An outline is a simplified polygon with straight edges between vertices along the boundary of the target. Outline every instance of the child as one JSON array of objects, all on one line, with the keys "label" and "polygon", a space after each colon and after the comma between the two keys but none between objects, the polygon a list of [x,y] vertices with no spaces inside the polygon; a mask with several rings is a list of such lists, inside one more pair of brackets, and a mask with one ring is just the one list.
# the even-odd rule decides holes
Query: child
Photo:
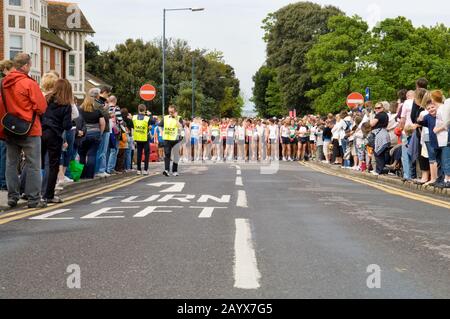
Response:
[{"label": "child", "polygon": [[369,159],[370,159],[370,155],[374,150],[366,144],[368,144],[368,137],[371,132],[372,128],[369,122],[365,122],[355,133],[357,153],[358,153],[358,159],[360,163],[360,169],[363,173],[368,169]]},{"label": "child", "polygon": [[129,147],[128,139],[128,135],[130,131],[127,127],[126,128],[125,124],[121,125],[119,140],[119,151],[117,156],[117,160],[115,170],[118,172],[124,172],[125,170],[125,156],[127,151]]}]

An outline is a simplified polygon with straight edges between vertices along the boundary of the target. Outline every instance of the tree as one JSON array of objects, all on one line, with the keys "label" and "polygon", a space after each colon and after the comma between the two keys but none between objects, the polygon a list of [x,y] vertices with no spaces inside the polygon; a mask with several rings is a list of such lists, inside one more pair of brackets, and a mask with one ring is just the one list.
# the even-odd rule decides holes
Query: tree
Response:
[{"label": "tree", "polygon": [[266,110],[267,117],[278,117],[286,115],[288,113],[288,109],[283,104],[283,95],[281,91],[281,87],[278,80],[278,77],[276,77],[270,81],[267,88],[266,94],[267,112]]},{"label": "tree", "polygon": [[[178,94],[173,102],[178,106],[179,115],[186,118],[192,118],[192,82],[185,81],[181,83],[180,82],[179,87]],[[196,108],[195,113],[196,116],[201,116],[202,111],[202,107],[205,97],[200,90],[196,86],[195,97],[195,104]]]},{"label": "tree", "polygon": [[312,76],[312,81],[316,87],[307,92],[307,96],[313,100],[314,109],[321,113],[336,112],[346,107],[345,102],[346,97],[351,91],[363,92],[366,86],[371,88],[373,100],[395,100],[397,91],[403,88],[413,89],[418,78],[425,77],[429,80],[430,88],[436,88],[448,91],[450,84],[450,53],[447,49],[450,42],[450,30],[441,24],[430,28],[425,27],[415,28],[410,21],[403,17],[384,20],[370,32],[366,23],[358,17],[351,17],[338,16],[330,18],[328,25],[330,33],[320,36],[317,42],[307,54],[307,66]]},{"label": "tree", "polygon": [[306,65],[311,74],[312,83],[317,87],[310,90],[305,94],[313,101],[313,106],[314,110],[320,113],[338,112],[346,107],[345,104],[346,96],[355,90],[360,91],[360,87],[355,87],[355,78],[359,69],[363,67],[360,61],[360,57],[366,55],[370,36],[367,23],[363,21],[360,17],[334,16],[329,19],[328,23],[329,33],[324,35],[320,36],[317,42],[306,55]]},{"label": "tree", "polygon": [[[268,87],[270,82],[274,80],[276,76],[276,71],[264,65],[257,72],[253,77],[254,86],[253,89],[253,96],[252,101],[255,105],[255,108],[259,116],[265,118],[269,117],[270,115],[268,111],[269,106],[266,100],[266,95]],[[282,103],[282,101],[279,102]]]},{"label": "tree", "polygon": [[[168,39],[167,43],[166,70],[166,104],[180,102],[185,115],[191,116],[191,99],[187,96],[192,94],[191,90],[192,72],[192,60],[195,59],[195,72],[198,101],[203,101],[205,104],[199,104],[199,109],[205,117],[220,116],[220,106],[233,101],[233,107],[230,106],[230,114],[236,114],[241,112],[233,108],[243,107],[243,103],[237,103],[240,91],[240,84],[235,74],[233,67],[224,62],[222,53],[218,51],[197,50],[193,51],[186,41]],[[87,44],[88,55],[87,60],[88,71],[110,83],[113,87],[114,94],[118,97],[120,105],[128,108],[133,112],[142,101],[139,96],[139,89],[143,84],[148,83],[154,85],[158,92],[162,91],[162,54],[161,41],[157,40],[149,42],[129,39],[125,43],[117,45],[115,49],[109,52],[100,52],[95,44],[91,43]],[[159,93],[155,99],[147,104],[149,109],[156,114],[162,114],[162,107],[161,94]]]},{"label": "tree", "polygon": [[305,93],[313,88],[311,78],[306,66],[305,56],[320,35],[328,33],[327,21],[332,16],[344,14],[338,8],[331,6],[322,7],[317,4],[309,2],[298,2],[298,3],[287,5],[276,12],[269,14],[263,22],[265,33],[264,39],[267,44],[267,66],[276,69],[278,73],[279,82],[283,98],[282,102],[285,109],[295,108],[302,112],[306,112],[311,109],[310,100],[306,97]]}]

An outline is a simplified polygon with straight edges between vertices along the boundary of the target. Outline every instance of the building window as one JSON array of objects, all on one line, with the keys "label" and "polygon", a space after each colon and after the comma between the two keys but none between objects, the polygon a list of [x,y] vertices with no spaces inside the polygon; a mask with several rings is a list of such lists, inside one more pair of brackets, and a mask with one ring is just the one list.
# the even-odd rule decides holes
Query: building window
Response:
[{"label": "building window", "polygon": [[50,71],[50,48],[48,47],[44,47],[43,52],[43,59],[44,73]]},{"label": "building window", "polygon": [[69,66],[68,64],[69,70],[69,76],[74,77],[75,77],[75,68],[76,58],[74,54],[70,54],[72,55],[69,55]]},{"label": "building window", "polygon": [[10,35],[10,59],[12,60],[18,53],[22,53],[23,51],[23,36],[19,35]]},{"label": "building window", "polygon": [[15,28],[15,16],[13,15],[9,15],[8,18],[8,26],[11,28]]},{"label": "building window", "polygon": [[9,0],[9,5],[14,6],[20,6],[21,8],[22,4],[22,0]]},{"label": "building window", "polygon": [[62,57],[61,51],[57,50],[55,50],[55,69],[61,76],[62,72],[62,63],[61,65]]},{"label": "building window", "polygon": [[24,29],[26,28],[26,17],[24,16],[19,16],[19,28]]}]

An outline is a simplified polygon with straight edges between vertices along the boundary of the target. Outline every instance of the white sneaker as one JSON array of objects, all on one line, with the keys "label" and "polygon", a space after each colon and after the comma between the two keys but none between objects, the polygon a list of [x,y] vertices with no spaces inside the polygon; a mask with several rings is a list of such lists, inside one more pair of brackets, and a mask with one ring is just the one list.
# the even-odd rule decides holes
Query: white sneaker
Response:
[{"label": "white sneaker", "polygon": [[64,178],[64,182],[67,183],[73,183],[74,181],[66,176]]},{"label": "white sneaker", "polygon": [[375,176],[379,176],[380,174],[379,175],[376,171],[372,171],[371,174]]},{"label": "white sneaker", "polygon": [[288,161],[293,162],[293,159],[291,158],[288,159],[290,160]]},{"label": "white sneaker", "polygon": [[286,162],[288,160],[284,157],[283,156],[283,161]]},{"label": "white sneaker", "polygon": [[176,172],[172,174],[172,176],[177,177],[180,175],[178,174],[180,173]]},{"label": "white sneaker", "polygon": [[138,175],[140,175],[138,176],[142,175],[142,171],[139,171],[138,169],[137,174]]},{"label": "white sneaker", "polygon": [[57,183],[55,187],[55,190],[62,191],[64,190],[63,183]]},{"label": "white sneaker", "polygon": [[147,170],[148,171],[144,171],[143,174],[144,176],[148,176],[149,175],[149,171]]}]

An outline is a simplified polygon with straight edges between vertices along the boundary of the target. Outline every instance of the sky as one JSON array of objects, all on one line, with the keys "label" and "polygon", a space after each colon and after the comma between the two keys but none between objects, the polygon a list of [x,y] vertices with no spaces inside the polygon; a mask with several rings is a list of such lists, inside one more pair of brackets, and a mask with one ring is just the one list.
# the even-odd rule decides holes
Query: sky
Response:
[{"label": "sky", "polygon": [[[265,61],[266,55],[266,46],[262,39],[264,32],[261,28],[263,19],[269,14],[288,4],[297,1],[281,0],[72,0],[78,4],[96,32],[92,39],[103,50],[114,49],[115,45],[129,38],[151,40],[162,36],[163,8],[206,8],[201,12],[179,11],[168,12],[166,19],[166,37],[186,40],[193,49],[206,49],[223,51],[225,62],[233,66],[240,81],[243,95],[246,101],[246,109],[250,111],[253,107],[249,101],[252,95],[253,82],[252,77]],[[373,1],[349,0],[316,0],[315,2],[322,5],[335,5],[350,16],[357,14],[367,21],[371,27],[381,20],[401,15],[407,17],[417,26],[423,25],[430,26],[439,23],[450,23],[450,2],[446,0],[429,0],[425,1],[409,0],[377,0]]]}]

